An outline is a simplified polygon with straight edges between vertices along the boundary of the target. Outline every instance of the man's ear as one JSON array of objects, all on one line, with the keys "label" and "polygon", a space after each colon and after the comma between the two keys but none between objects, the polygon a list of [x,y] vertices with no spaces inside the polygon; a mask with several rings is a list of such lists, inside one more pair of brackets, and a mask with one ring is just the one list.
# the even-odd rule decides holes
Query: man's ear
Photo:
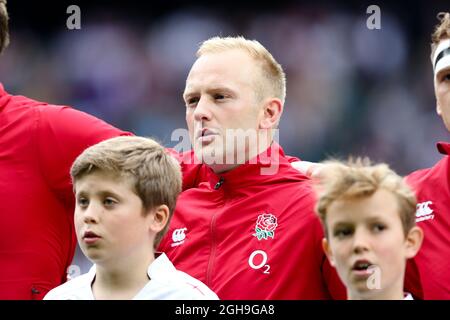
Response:
[{"label": "man's ear", "polygon": [[436,104],[436,111],[439,116],[442,116],[442,111],[439,103],[437,101]]},{"label": "man's ear", "polygon": [[281,100],[277,98],[271,98],[265,102],[263,109],[263,116],[261,120],[260,121],[260,128],[263,129],[271,129],[276,127],[277,126],[281,116],[283,110],[283,106]]},{"label": "man's ear", "polygon": [[405,243],[406,247],[406,257],[407,259],[412,258],[416,255],[420,248],[421,247],[424,235],[422,230],[419,226],[414,226],[408,233],[406,237]]},{"label": "man's ear", "polygon": [[333,253],[330,247],[328,240],[325,238],[323,238],[322,241],[322,246],[323,250],[325,253],[330,263],[333,267],[336,267],[335,264]]},{"label": "man's ear", "polygon": [[436,99],[436,113],[440,116],[442,116],[442,109],[439,102],[438,96],[439,96],[437,91],[438,89],[437,77],[435,77],[434,80],[434,91]]},{"label": "man's ear", "polygon": [[149,226],[150,230],[156,233],[157,233],[164,229],[164,228],[168,222],[170,213],[169,209],[167,205],[161,205],[151,209],[151,213],[148,214],[152,216],[150,220],[150,224]]}]

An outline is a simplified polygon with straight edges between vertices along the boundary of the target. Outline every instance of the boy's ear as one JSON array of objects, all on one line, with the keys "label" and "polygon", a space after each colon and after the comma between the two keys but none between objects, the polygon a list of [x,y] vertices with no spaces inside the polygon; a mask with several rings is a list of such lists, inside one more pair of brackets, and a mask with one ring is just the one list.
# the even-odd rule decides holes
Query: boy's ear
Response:
[{"label": "boy's ear", "polygon": [[150,220],[150,228],[153,232],[157,233],[164,229],[164,228],[168,222],[170,212],[168,206],[166,205],[161,205],[152,209],[152,213],[150,213],[150,216],[154,217]]},{"label": "boy's ear", "polygon": [[407,235],[405,245],[406,243],[406,257],[407,259],[412,258],[416,255],[420,248],[422,244],[423,238],[424,237],[423,232],[421,228],[417,226],[414,226],[408,233]]},{"label": "boy's ear", "polygon": [[322,246],[323,250],[325,253],[330,263],[333,267],[336,267],[335,264],[333,253],[330,247],[328,240],[325,238],[323,238],[322,241]]}]

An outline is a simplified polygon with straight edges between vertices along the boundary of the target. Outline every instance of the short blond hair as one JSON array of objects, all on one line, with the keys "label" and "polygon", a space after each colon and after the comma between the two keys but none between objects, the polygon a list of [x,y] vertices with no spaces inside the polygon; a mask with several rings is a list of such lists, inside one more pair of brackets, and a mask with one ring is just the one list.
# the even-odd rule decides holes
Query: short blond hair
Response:
[{"label": "short blond hair", "polygon": [[154,246],[156,248],[166,232],[176,204],[176,199],[181,191],[182,183],[181,169],[179,163],[170,155],[166,151],[161,145],[152,139],[141,137],[136,137],[122,136],[109,139],[101,142],[88,148],[81,154],[76,159],[71,168],[70,172],[74,187],[76,181],[85,176],[97,170],[109,173],[111,173],[121,179],[131,179],[133,186],[133,191],[142,201],[145,212],[160,205],[167,205],[169,209],[170,213],[168,221],[164,229],[156,235]]},{"label": "short blond hair", "polygon": [[440,41],[447,39],[450,39],[450,13],[448,12],[441,12],[437,15],[437,20],[438,18],[439,22],[435,27],[434,31],[431,36],[431,59],[432,63],[434,63],[433,58]]},{"label": "short blond hair", "polygon": [[5,0],[0,0],[0,55],[4,49],[8,46],[9,42],[9,32],[8,23],[9,19],[7,10],[6,5],[7,1]]},{"label": "short blond hair", "polygon": [[[265,97],[270,94],[277,98],[279,98],[284,105],[286,94],[286,76],[281,65],[277,62],[269,51],[259,42],[255,40],[248,40],[241,36],[236,37],[213,37],[203,42],[200,46],[196,54],[198,58],[205,54],[216,53],[220,53],[226,51],[235,49],[242,50],[250,55],[256,61],[260,62],[262,75],[266,81],[266,86],[261,85],[258,91],[260,98]],[[271,91],[267,92],[267,87]]]},{"label": "short blond hair", "polygon": [[326,227],[326,222],[327,210],[334,201],[342,199],[354,199],[371,196],[378,190],[383,189],[392,193],[397,201],[400,218],[405,236],[415,224],[416,198],[414,193],[406,183],[403,178],[390,169],[388,165],[383,163],[381,164],[371,165],[369,158],[357,158],[355,159],[350,159],[346,162],[335,160],[330,160],[323,162],[324,165],[320,180],[315,187],[318,194],[318,200],[316,206],[316,211],[324,227],[326,236],[328,237],[328,231]]}]

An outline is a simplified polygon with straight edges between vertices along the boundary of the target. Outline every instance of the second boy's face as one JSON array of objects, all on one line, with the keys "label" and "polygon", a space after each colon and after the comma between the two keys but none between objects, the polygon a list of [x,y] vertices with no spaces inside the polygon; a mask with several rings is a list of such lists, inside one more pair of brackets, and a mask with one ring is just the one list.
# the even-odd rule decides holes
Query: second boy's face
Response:
[{"label": "second boy's face", "polygon": [[129,258],[142,256],[148,258],[152,253],[153,245],[151,237],[150,226],[152,215],[143,216],[143,205],[141,199],[133,192],[130,181],[123,178],[119,179],[109,174],[97,170],[81,178],[75,183],[76,195],[75,224],[77,239],[84,254],[93,262],[113,265],[118,261],[125,261]]},{"label": "second boy's face", "polygon": [[339,200],[331,204],[327,212],[328,242],[324,244],[332,265],[336,267],[340,277],[348,289],[350,299],[352,295],[369,299],[374,295],[386,294],[386,299],[391,292],[399,292],[403,287],[403,278],[406,260],[409,254],[407,243],[404,234],[396,200],[392,194],[385,190],[379,190],[370,197],[364,197],[359,199]]}]

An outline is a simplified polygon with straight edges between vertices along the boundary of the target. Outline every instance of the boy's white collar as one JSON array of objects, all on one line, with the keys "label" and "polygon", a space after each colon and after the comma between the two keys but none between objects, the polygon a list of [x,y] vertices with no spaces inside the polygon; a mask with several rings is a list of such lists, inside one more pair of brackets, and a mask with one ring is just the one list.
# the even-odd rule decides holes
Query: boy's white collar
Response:
[{"label": "boy's white collar", "polygon": [[405,293],[404,295],[404,299],[402,300],[414,300],[411,294],[409,293]]}]

